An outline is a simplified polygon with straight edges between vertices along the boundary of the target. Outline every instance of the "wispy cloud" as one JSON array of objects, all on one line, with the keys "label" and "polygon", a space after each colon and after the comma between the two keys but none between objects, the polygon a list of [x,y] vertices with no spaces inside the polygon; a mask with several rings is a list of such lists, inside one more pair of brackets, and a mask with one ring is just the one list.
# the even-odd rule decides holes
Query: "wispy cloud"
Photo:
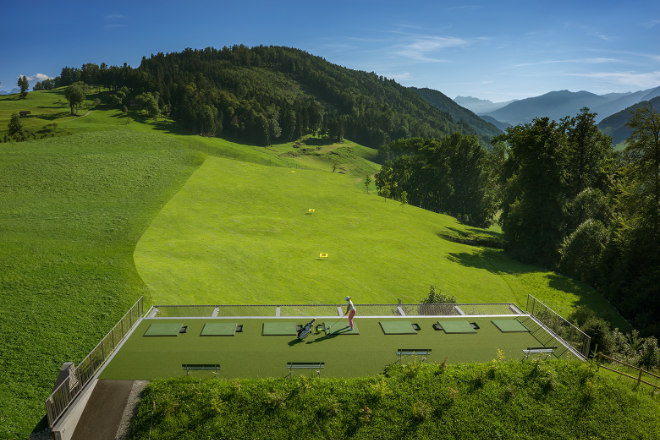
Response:
[{"label": "wispy cloud", "polygon": [[542,65],[557,64],[594,64],[617,63],[623,63],[624,61],[620,59],[613,58],[599,57],[594,58],[574,59],[552,60],[545,60],[534,62],[526,63],[522,63],[514,65],[514,67],[525,67]]},{"label": "wispy cloud", "polygon": [[410,58],[414,60],[433,63],[444,62],[448,60],[436,57],[436,53],[445,49],[467,46],[470,41],[456,37],[444,37],[428,35],[413,36],[409,42],[398,45],[394,53],[397,55]]},{"label": "wispy cloud", "polygon": [[102,28],[106,30],[110,30],[127,27],[126,21],[127,17],[121,14],[113,13],[109,13],[104,15],[104,23]]},{"label": "wispy cloud", "polygon": [[660,20],[656,19],[652,19],[654,20],[651,20],[641,23],[642,26],[646,28],[652,28],[659,24],[660,24]]},{"label": "wispy cloud", "polygon": [[614,37],[610,36],[607,35],[602,33],[597,32],[593,34],[593,35],[599,39],[605,41],[610,41],[614,40]]},{"label": "wispy cloud", "polygon": [[636,72],[598,72],[575,74],[567,74],[570,76],[574,76],[605,80],[620,85],[648,88],[660,85],[660,71],[640,73]]},{"label": "wispy cloud", "polygon": [[42,73],[37,73],[33,75],[22,75],[22,74],[17,77],[18,78],[22,76],[26,76],[29,82],[30,81],[43,81],[47,79],[52,79],[52,77]]}]

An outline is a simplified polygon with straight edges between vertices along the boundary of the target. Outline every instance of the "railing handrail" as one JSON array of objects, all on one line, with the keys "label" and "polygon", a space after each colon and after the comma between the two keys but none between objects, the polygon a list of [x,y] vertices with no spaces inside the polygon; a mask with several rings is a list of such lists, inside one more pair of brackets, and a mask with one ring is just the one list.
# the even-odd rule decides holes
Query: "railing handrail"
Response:
[{"label": "railing handrail", "polygon": [[[311,304],[306,304],[179,304],[175,305],[169,304],[156,304],[152,306],[153,308],[166,307],[281,307],[285,306],[287,307],[294,306],[298,307],[302,306],[307,307],[332,306],[345,306],[347,303],[315,303]],[[514,303],[504,302],[494,302],[490,303],[355,303],[356,306],[407,306],[432,305],[474,305],[478,306],[485,305],[504,305],[508,306],[511,305],[518,306]]]},{"label": "railing handrail", "polygon": [[576,329],[579,332],[590,339],[591,337],[588,335],[578,327],[573,324],[558,313],[541,301],[537,299],[537,298],[530,294],[527,295],[532,298],[533,298],[535,302],[539,303],[545,307],[547,309],[563,320],[565,322]]},{"label": "railing handrail", "polygon": [[[122,337],[117,341],[114,340],[114,333],[118,326],[122,326],[125,319],[130,315],[131,323],[126,330],[130,330],[140,318],[143,307],[143,296],[141,296],[112,328],[75,368],[72,373],[57,386],[45,401],[49,426],[52,427],[66,411],[75,400],[83,389],[91,380],[99,369],[107,360],[110,354],[115,351],[118,344],[126,338],[128,331],[122,331]],[[91,372],[81,370],[81,366],[86,366],[88,360],[100,348],[103,354],[103,359],[96,366],[90,359],[89,363],[92,367]],[[102,346],[112,333],[113,346],[106,356]],[[72,376],[79,382],[73,386],[74,390],[65,387],[71,387],[70,381]],[[133,322],[132,317],[137,306],[136,318]]]}]

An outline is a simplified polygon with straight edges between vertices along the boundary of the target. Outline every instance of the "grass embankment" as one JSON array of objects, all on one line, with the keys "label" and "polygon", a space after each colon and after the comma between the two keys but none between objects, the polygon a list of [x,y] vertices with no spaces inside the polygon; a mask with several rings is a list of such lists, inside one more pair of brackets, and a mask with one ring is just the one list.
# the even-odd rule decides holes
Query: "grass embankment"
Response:
[{"label": "grass embankment", "polygon": [[382,376],[354,379],[314,379],[303,377],[294,380],[282,379],[261,380],[173,379],[152,382],[146,389],[133,426],[132,439],[233,438],[276,439],[304,438],[309,439],[392,439],[415,438],[452,439],[571,439],[578,438],[655,439],[660,436],[659,401],[644,390],[636,390],[595,373],[592,365],[562,361],[544,362],[493,361],[487,364],[444,366],[440,364],[415,364],[389,367]]},{"label": "grass embankment", "polygon": [[79,362],[141,294],[149,297],[150,293],[137,274],[132,259],[135,244],[157,211],[174,194],[203,159],[199,153],[189,150],[168,136],[125,131],[108,131],[73,135],[32,142],[0,144],[0,316],[0,438],[25,438],[44,415],[44,400],[49,395],[62,362]]}]

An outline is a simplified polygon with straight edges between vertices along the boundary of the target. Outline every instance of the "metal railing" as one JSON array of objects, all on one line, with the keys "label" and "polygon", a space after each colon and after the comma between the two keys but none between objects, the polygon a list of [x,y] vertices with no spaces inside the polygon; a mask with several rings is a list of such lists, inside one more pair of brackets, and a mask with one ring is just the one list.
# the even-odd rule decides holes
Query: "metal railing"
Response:
[{"label": "metal railing", "polygon": [[527,312],[539,322],[556,337],[560,339],[567,344],[567,348],[571,349],[585,361],[588,357],[591,338],[585,333],[532,295],[528,295],[526,309]]},{"label": "metal railing", "polygon": [[[163,318],[184,317],[285,317],[302,316],[309,317],[332,316],[342,316],[347,304],[272,304],[269,305],[154,305],[147,314],[147,317]],[[355,304],[358,315],[363,317],[374,316],[440,316],[489,315],[493,316],[510,315],[514,316],[524,314],[515,304],[505,303],[456,304],[452,303],[442,304],[401,304]]]},{"label": "metal railing", "polygon": [[136,302],[105,337],[99,343],[61,383],[48,398],[45,403],[49,425],[51,429],[57,421],[77,397],[88,382],[93,378],[96,373],[139,320],[143,313],[143,297],[140,297]]}]

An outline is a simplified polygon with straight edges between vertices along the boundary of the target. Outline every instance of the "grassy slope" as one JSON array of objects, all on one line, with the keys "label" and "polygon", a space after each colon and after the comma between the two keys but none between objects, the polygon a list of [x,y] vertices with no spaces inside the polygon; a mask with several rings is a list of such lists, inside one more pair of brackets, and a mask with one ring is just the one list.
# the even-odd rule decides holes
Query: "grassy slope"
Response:
[{"label": "grassy slope", "polygon": [[[338,303],[349,293],[358,302],[417,302],[425,296],[432,283],[461,302],[516,302],[524,307],[528,293],[534,294],[567,315],[576,304],[587,304],[603,313],[615,316],[607,303],[591,289],[565,277],[510,260],[501,251],[468,246],[444,240],[436,234],[473,229],[459,224],[453,218],[383,199],[364,190],[354,177],[328,172],[265,166],[209,157],[181,191],[167,204],[138,243],[134,257],[140,274],[155,293],[155,298],[165,304],[268,303]],[[329,259],[322,261],[318,258],[320,252],[328,252]],[[312,215],[307,214],[310,207],[316,210]]]},{"label": "grassy slope", "polygon": [[[0,438],[24,437],[44,415],[44,404],[63,361],[80,361],[140,295],[150,295],[134,269],[132,255],[135,244],[155,214],[203,160],[202,155],[186,148],[176,140],[161,134],[125,130],[112,114],[94,112],[87,117],[59,123],[70,130],[83,133],[31,142],[0,144],[0,313]],[[93,131],[101,125],[108,131]]]},{"label": "grassy slope", "polygon": [[151,382],[139,407],[131,439],[213,438],[218,439],[250,438],[277,439],[303,438],[308,439],[460,439],[571,439],[578,438],[655,439],[660,436],[659,401],[643,389],[632,391],[629,385],[595,374],[592,365],[558,361],[548,363],[505,361],[444,367],[436,364],[390,367],[385,375],[370,378],[348,379],[316,379],[222,380],[175,379]]}]

